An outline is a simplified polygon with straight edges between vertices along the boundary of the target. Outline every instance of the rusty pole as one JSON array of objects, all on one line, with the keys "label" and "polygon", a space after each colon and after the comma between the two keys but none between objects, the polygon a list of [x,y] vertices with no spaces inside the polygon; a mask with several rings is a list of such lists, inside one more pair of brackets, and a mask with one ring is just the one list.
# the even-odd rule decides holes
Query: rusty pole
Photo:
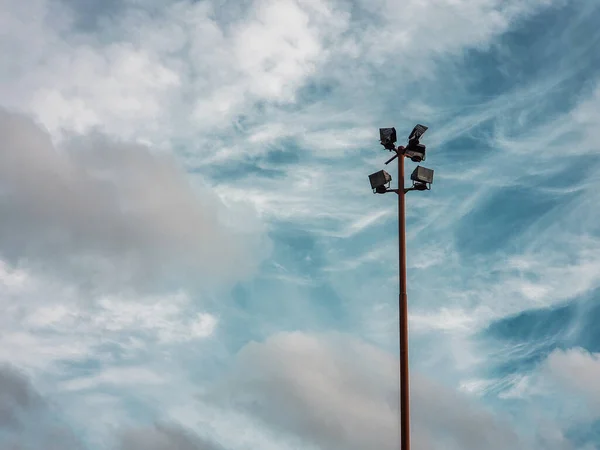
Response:
[{"label": "rusty pole", "polygon": [[399,232],[399,335],[400,357],[400,418],[401,450],[410,450],[410,428],[409,405],[409,378],[408,355],[408,316],[406,270],[405,199],[404,180],[404,162],[403,147],[399,147],[397,151],[398,155],[398,210]]}]

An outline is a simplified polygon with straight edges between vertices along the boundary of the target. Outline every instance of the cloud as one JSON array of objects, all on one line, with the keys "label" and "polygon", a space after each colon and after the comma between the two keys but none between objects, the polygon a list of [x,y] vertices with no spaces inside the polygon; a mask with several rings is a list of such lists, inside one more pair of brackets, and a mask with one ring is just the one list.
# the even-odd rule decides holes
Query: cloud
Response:
[{"label": "cloud", "polygon": [[[323,134],[340,137],[342,142],[369,141],[365,129],[378,115],[385,116],[385,100],[376,105],[370,99],[394,92],[395,98],[414,98],[414,80],[435,78],[437,65],[472,48],[483,49],[519,20],[557,2],[538,0],[532,2],[475,0],[467,2],[409,0],[400,7],[393,1],[258,0],[241,4],[235,1],[189,2],[165,2],[150,12],[135,2],[105,3],[93,7],[87,2],[35,0],[27,9],[11,4],[5,7],[6,49],[19,49],[17,57],[2,62],[6,74],[0,89],[6,104],[34,113],[57,136],[64,130],[84,131],[96,127],[128,139],[146,138],[157,144],[175,140],[207,143],[196,153],[198,157],[210,158],[221,152],[234,159],[250,152],[264,152],[264,147],[245,139],[269,123],[271,129],[280,124],[293,125],[293,132],[319,149]],[[309,89],[332,91],[336,102],[317,102]],[[81,30],[81,18],[89,24],[93,17],[96,26]],[[401,71],[402,85],[391,80]],[[317,107],[307,111],[305,101]],[[293,122],[299,112],[305,120]],[[300,111],[290,105],[305,105]],[[345,137],[354,128],[352,139]]]},{"label": "cloud", "polygon": [[574,348],[566,350],[555,350],[548,356],[542,367],[542,375],[556,382],[561,386],[582,399],[591,407],[595,417],[600,417],[600,378],[600,354],[596,353],[591,353],[581,348]]},{"label": "cloud", "polygon": [[[3,434],[3,448],[25,450],[83,450],[88,448],[71,430],[57,419],[61,412],[53,407],[50,402],[37,392],[26,375],[7,365],[1,365],[0,370],[0,430]],[[171,424],[157,424],[143,427],[122,427],[111,437],[116,445],[112,446],[107,443],[101,448],[112,448],[120,450],[223,450],[219,445],[206,441],[178,426]]]},{"label": "cloud", "polygon": [[[233,372],[220,387],[203,398],[229,409],[242,410],[262,420],[266,426],[301,437],[307,444],[325,450],[379,448],[383,450],[398,448],[398,360],[390,354],[359,340],[340,334],[318,335],[295,332],[275,335],[260,343],[254,342],[247,345],[239,352]],[[473,399],[463,395],[420,374],[413,373],[411,383],[413,446],[419,450],[440,448],[451,449],[473,449],[536,448],[527,437],[520,436],[507,418],[498,417],[475,403]],[[548,448],[559,448],[552,439]]]},{"label": "cloud", "polygon": [[[155,240],[135,212],[119,210],[117,223],[127,223],[124,247],[104,230],[62,226],[73,215],[63,208],[58,220],[34,207],[34,218],[79,237],[70,241],[56,232],[50,242],[32,220],[21,226],[15,236],[33,235],[31,249],[23,242],[10,243],[10,264],[2,267],[2,354],[25,366],[48,369],[51,376],[64,367],[85,386],[112,390],[120,379],[105,360],[128,367],[152,366],[152,373],[166,373],[142,358],[169,353],[168,367],[182,365],[197,377],[216,377],[214,360],[197,362],[225,340],[227,349],[274,329],[343,328],[393,347],[397,335],[395,216],[383,214],[390,202],[370,195],[365,175],[381,168],[376,133],[380,123],[410,130],[416,119],[431,126],[427,139],[438,182],[433,192],[409,200],[410,294],[415,365],[451,385],[483,377],[474,367],[491,361],[469,334],[496,318],[527,309],[569,300],[598,286],[598,241],[587,236],[595,228],[594,164],[577,160],[562,172],[569,159],[556,157],[595,153],[597,96],[572,111],[563,101],[570,82],[582,83],[581,61],[592,61],[597,26],[591,0],[570,5],[595,23],[587,30],[564,11],[549,10],[564,1],[417,0],[399,1],[229,1],[109,2],[34,0],[3,3],[1,51],[11,56],[0,60],[0,96],[5,104],[32,114],[48,129],[60,161],[86,174],[78,189],[90,197],[89,183],[108,183],[106,173],[114,170],[128,186],[114,185],[114,199],[139,199],[128,190],[132,179],[123,144],[95,135],[73,140],[69,135],[97,129],[132,142],[148,142],[171,153],[191,170],[208,174],[223,202],[254,205],[278,241],[276,285],[261,276],[241,289],[235,304],[222,301],[209,312],[192,306],[206,298],[103,296],[91,307],[74,305],[35,277],[41,269],[80,282],[146,285],[154,282],[175,285],[193,278],[201,285],[218,269],[192,260],[202,249],[176,237]],[[344,381],[355,388],[349,402],[372,398],[359,387],[367,369],[344,362],[347,374],[358,372],[359,381],[325,371],[319,382],[331,390],[329,411],[334,431],[322,429],[310,405],[320,405],[314,394],[297,401],[282,387],[271,400],[262,386],[250,386],[262,394],[263,422],[298,435],[311,431],[321,445],[337,445],[336,425],[347,445],[352,446],[335,412],[345,405]],[[467,448],[496,437],[506,425],[461,396],[416,376],[412,388],[437,393],[441,422],[430,416],[415,420],[415,441],[423,446],[466,441]],[[388,434],[394,408],[380,398],[394,398],[394,382],[381,375],[381,394],[366,402]],[[124,384],[127,393],[113,410],[125,415],[130,397],[143,398],[150,388]],[[450,417],[446,403],[455,404],[480,427],[473,433]],[[252,261],[229,257],[230,281],[252,272]],[[277,365],[256,371],[255,377],[294,385]],[[346,344],[323,344],[319,338],[313,353],[335,360]],[[293,165],[267,159],[274,148],[297,156]],[[198,193],[202,211],[221,210],[215,197]],[[581,182],[559,185],[567,172],[581,174],[584,165],[590,170]],[[346,420],[360,431],[369,425],[359,411]],[[240,242],[226,231],[201,243]],[[238,208],[229,220],[247,228],[249,220]],[[163,195],[152,182],[141,182],[136,190]],[[161,230],[181,228],[157,212]],[[225,177],[221,168],[240,164],[239,176]],[[104,366],[77,371],[86,357]],[[98,209],[105,213],[112,197],[103,191]],[[298,424],[281,405],[295,402]],[[545,14],[520,28],[521,20],[540,10]],[[578,126],[585,127],[566,148],[561,137],[573,135]],[[78,417],[87,417],[86,402],[78,398]],[[118,146],[117,156],[91,149]],[[166,211],[188,217],[188,208],[182,213],[170,203]],[[210,341],[217,319],[223,334]],[[264,355],[268,344],[257,344],[254,355]],[[243,169],[258,161],[263,173]],[[261,245],[242,243],[247,255]],[[223,422],[230,425],[233,412],[223,412]],[[35,293],[27,291],[32,280],[40,281]],[[579,45],[575,33],[585,36],[586,45]],[[531,419],[522,411],[517,422]],[[543,28],[551,34],[536,40]],[[293,368],[305,377],[303,366]]]},{"label": "cloud", "polygon": [[4,137],[0,152],[0,188],[3,194],[0,200],[0,255],[6,262],[62,276],[68,274],[76,281],[86,280],[90,286],[127,285],[160,287],[161,283],[216,283],[242,279],[251,274],[265,253],[260,233],[254,233],[248,216],[246,223],[251,231],[241,232],[225,224],[233,218],[209,190],[194,188],[187,177],[170,158],[153,153],[143,146],[117,142],[98,135],[80,136],[59,149],[54,146],[45,131],[27,117],[0,110],[0,133]]},{"label": "cloud", "polygon": [[[81,291],[58,286],[43,279],[34,279],[17,288],[0,284],[0,306],[4,312],[0,320],[0,327],[3,331],[0,337],[0,360],[10,361],[21,368],[44,372],[48,374],[60,372],[63,363],[83,364],[91,359],[111,367],[124,357],[123,365],[147,364],[157,355],[165,351],[176,352],[179,346],[191,345],[197,351],[207,352],[206,346],[218,331],[219,320],[216,314],[204,310],[196,304],[193,298],[183,292],[156,296],[142,296],[135,294],[128,296],[86,296],[82,301]],[[95,377],[89,377],[92,384]]]},{"label": "cloud", "polygon": [[[286,104],[294,101],[295,93],[326,55],[323,44],[328,35],[339,32],[340,16],[333,13],[326,2],[316,1],[307,2],[263,0],[241,5],[234,2],[166,2],[151,13],[135,3],[125,3],[110,14],[96,6],[97,25],[92,33],[83,33],[78,27],[82,15],[91,14],[75,2],[52,2],[41,0],[34,3],[30,12],[9,4],[6,8],[6,26],[10,32],[10,48],[28,48],[27,55],[5,63],[7,71],[27,69],[22,81],[14,80],[16,91],[7,93],[6,104],[32,110],[55,134],[70,128],[81,132],[97,126],[121,136],[138,138],[140,134],[157,139],[198,136],[194,129],[229,129],[237,115],[250,111],[255,102],[265,101]],[[167,123],[173,128],[169,131],[162,126]],[[19,33],[24,26],[28,33]]]},{"label": "cloud", "polygon": [[172,425],[155,425],[157,426],[132,429],[126,430],[121,436],[121,442],[117,449],[121,450],[219,450],[223,450],[222,447],[214,443],[205,441],[185,430]]},{"label": "cloud", "polygon": [[26,450],[38,450],[42,449],[55,450],[83,450],[84,446],[69,428],[58,420],[51,406],[33,387],[25,375],[10,366],[3,364],[0,368],[0,431],[3,435],[3,448]]},{"label": "cloud", "polygon": [[0,370],[0,390],[1,396],[0,405],[1,409],[0,416],[0,426],[5,427],[17,424],[19,412],[37,408],[42,404],[42,399],[37,393],[33,392],[31,388],[22,377],[20,373],[10,367],[2,366]]},{"label": "cloud", "polygon": [[[488,397],[494,391],[502,401],[519,408],[521,413],[540,426],[541,433],[536,437],[541,449],[548,440],[556,443],[556,449],[595,449],[598,443],[594,430],[600,415],[600,390],[597,385],[600,374],[600,354],[587,351],[582,347],[558,348],[553,340],[554,334],[544,339],[541,346],[533,333],[528,338],[533,339],[538,347],[545,345],[545,349],[537,348],[524,344],[517,346],[507,346],[507,351],[501,357],[504,364],[515,368],[515,372],[495,380],[474,380],[473,388],[485,391]],[[509,350],[515,351],[517,358],[530,362],[535,360],[535,365],[528,363],[528,370],[522,369]],[[549,347],[554,348],[547,356],[542,357]],[[565,314],[559,314],[560,321],[564,320]],[[523,350],[529,353],[523,356]],[[540,326],[539,322],[534,325]]]},{"label": "cloud", "polygon": [[[186,420],[194,425],[186,430],[176,423],[171,405],[163,416],[169,421],[148,425],[115,424],[112,432],[104,436],[104,449],[111,440],[118,450],[211,450],[249,446],[255,448],[288,448],[284,442],[297,442],[291,447],[324,450],[378,448],[391,450],[398,447],[398,362],[395,357],[369,344],[342,334],[321,335],[301,333],[281,333],[273,336],[261,343],[249,343],[241,350],[228,376],[198,397],[201,402],[185,413]],[[474,399],[414,372],[411,380],[412,436],[415,450],[503,448],[558,450],[573,448],[561,432],[540,427],[532,436],[517,433],[517,427],[506,418],[493,414],[476,403]],[[24,375],[5,365],[0,371],[0,427],[10,429],[11,442],[28,450],[55,448],[63,450],[83,450],[84,444],[57,419],[60,415],[33,387]],[[102,405],[114,408],[114,403],[99,399],[97,416],[103,416]],[[231,433],[231,427],[243,427],[244,433]],[[278,447],[273,444],[283,436],[287,436]],[[129,375],[112,371],[117,378]],[[242,421],[240,413],[248,418]]]},{"label": "cloud", "polygon": [[130,385],[135,385],[139,386],[148,385],[165,385],[166,380],[156,373],[145,367],[122,367],[118,368],[110,368],[105,370],[99,374],[88,377],[71,380],[63,384],[62,389],[69,391],[80,391],[108,385],[123,387]]}]

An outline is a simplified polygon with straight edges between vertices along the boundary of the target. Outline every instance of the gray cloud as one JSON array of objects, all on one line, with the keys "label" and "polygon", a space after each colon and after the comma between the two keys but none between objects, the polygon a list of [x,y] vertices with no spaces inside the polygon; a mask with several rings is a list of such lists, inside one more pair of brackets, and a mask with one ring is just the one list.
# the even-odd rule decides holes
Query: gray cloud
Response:
[{"label": "gray cloud", "polygon": [[170,158],[154,154],[143,146],[112,141],[102,136],[91,135],[74,138],[61,148],[54,147],[47,133],[27,117],[0,110],[0,193],[0,257],[14,265],[19,264],[61,274],[68,273],[93,285],[132,283],[141,286],[196,280],[204,283],[236,280],[251,273],[261,258],[261,235],[248,218],[243,218],[250,231],[237,233],[224,224],[225,210],[214,195],[206,189],[199,193],[190,185],[185,175]]},{"label": "gray cloud", "polygon": [[[251,343],[240,352],[234,374],[206,399],[210,402],[216,402],[227,408],[239,408],[261,419],[267,426],[295,434],[323,450],[361,450],[367,448],[398,449],[398,377],[397,360],[389,354],[363,342],[341,335],[318,336],[299,333],[275,335],[263,343]],[[568,449],[561,434],[537,436],[533,442],[518,435],[510,422],[485,410],[470,398],[421,375],[413,374],[411,385],[413,446],[416,450],[445,449],[479,450],[483,448],[491,450],[510,448],[521,449]]]},{"label": "gray cloud", "polygon": [[[87,448],[70,429],[59,421],[60,411],[54,409],[50,403],[39,394],[25,375],[9,365],[1,365],[0,370],[0,445],[2,449],[19,450],[83,450]],[[177,426],[170,424],[157,424],[152,426],[124,429],[115,435],[116,446],[109,446],[120,450],[224,450],[217,444],[208,442]]]},{"label": "gray cloud", "polygon": [[219,445],[205,441],[181,428],[170,425],[156,425],[152,427],[129,429],[122,434],[119,450],[224,450]]},{"label": "gray cloud", "polygon": [[480,449],[531,448],[524,444],[508,422],[503,421],[491,413],[483,409],[466,397],[423,376],[413,377],[412,392],[414,400],[412,404],[412,415],[418,448],[424,449],[432,449],[440,448],[440,444],[444,443],[444,448],[461,449]]},{"label": "gray cloud", "polygon": [[[398,397],[397,360],[389,354],[368,344],[343,335],[312,335],[301,333],[286,333],[273,336],[263,343],[249,343],[239,354],[230,376],[202,399],[224,411],[223,420],[242,412],[262,423],[266,429],[280,436],[296,436],[311,447],[323,450],[362,450],[368,448],[390,450],[398,448]],[[485,410],[470,398],[425,377],[412,374],[412,437],[414,450],[432,450],[440,448],[451,450],[509,449],[570,450],[575,448],[556,427],[552,428],[545,423],[527,437],[517,434],[513,424]],[[56,418],[61,416],[47,401],[36,392],[25,376],[8,367],[0,367],[0,430],[8,433],[6,443],[23,450],[81,450],[85,448],[73,433]],[[108,444],[104,448],[123,450],[220,450],[237,448],[233,442],[220,444],[207,440],[175,424],[158,424],[123,429],[112,434],[116,447]]]},{"label": "gray cloud", "polygon": [[588,407],[584,413],[588,419],[600,417],[600,354],[590,352],[582,348],[573,348],[566,350],[557,349],[550,353],[542,365],[539,375],[540,381],[553,382],[560,391],[569,393],[572,399],[583,399]]},{"label": "gray cloud", "polygon": [[38,408],[43,404],[41,397],[31,389],[31,387],[25,378],[18,372],[10,366],[2,366],[0,369],[0,427],[7,428],[16,425],[19,421],[19,414],[23,412]]},{"label": "gray cloud", "polygon": [[0,432],[2,436],[2,448],[26,450],[82,450],[84,447],[71,430],[59,421],[50,405],[33,387],[24,374],[7,365],[1,365],[0,370]]}]

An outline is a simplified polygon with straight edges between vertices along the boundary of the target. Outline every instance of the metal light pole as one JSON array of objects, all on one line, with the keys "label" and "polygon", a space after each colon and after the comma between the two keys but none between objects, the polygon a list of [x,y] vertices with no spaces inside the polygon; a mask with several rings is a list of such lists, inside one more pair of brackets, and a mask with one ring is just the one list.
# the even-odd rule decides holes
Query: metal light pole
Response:
[{"label": "metal light pole", "polygon": [[396,158],[398,159],[398,189],[388,189],[392,177],[383,170],[369,176],[373,192],[381,194],[391,192],[397,193],[398,199],[399,264],[399,338],[400,360],[400,422],[401,450],[410,450],[410,420],[409,379],[408,336],[408,315],[406,269],[406,240],[405,199],[406,193],[412,190],[428,190],[433,180],[433,171],[420,166],[417,167],[411,176],[413,187],[409,188],[404,188],[404,158],[408,157],[417,162],[425,160],[425,146],[419,143],[420,137],[428,128],[422,125],[417,125],[413,130],[409,138],[409,145],[395,148],[396,136],[395,128],[380,129],[381,141],[385,148],[396,154],[384,164],[388,164]]},{"label": "metal light pole", "polygon": [[404,189],[404,158],[401,154],[398,158],[398,187],[397,191],[398,199],[398,218],[399,240],[399,342],[400,364],[400,418],[401,450],[410,450],[410,424],[409,383],[408,334],[408,316],[406,272],[406,238],[405,215],[405,199],[406,193]]}]

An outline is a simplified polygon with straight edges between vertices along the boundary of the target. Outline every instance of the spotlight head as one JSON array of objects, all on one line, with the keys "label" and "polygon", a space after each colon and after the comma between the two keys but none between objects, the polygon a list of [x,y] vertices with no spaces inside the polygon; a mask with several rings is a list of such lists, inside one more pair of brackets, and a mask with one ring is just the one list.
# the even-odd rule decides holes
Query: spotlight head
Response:
[{"label": "spotlight head", "polygon": [[404,152],[405,157],[409,158],[414,162],[420,162],[425,160],[425,154],[426,146],[420,143],[419,141],[421,137],[426,131],[429,128],[421,124],[417,124],[413,129],[409,136],[408,140],[408,144]]},{"label": "spotlight head", "polygon": [[420,124],[417,124],[412,131],[408,138],[409,142],[414,141],[418,142],[423,134],[427,131],[428,127]]},{"label": "spotlight head", "polygon": [[395,149],[395,144],[397,141],[397,137],[395,128],[379,128],[380,134],[380,142],[386,149],[391,151]]},{"label": "spotlight head", "polygon": [[426,168],[421,166],[417,166],[412,173],[410,178],[413,182],[413,188],[416,190],[429,190],[431,185],[433,181],[434,170]]},{"label": "spotlight head", "polygon": [[409,144],[406,148],[404,152],[405,157],[409,158],[414,162],[420,162],[425,160],[426,145],[418,143],[418,141],[415,143],[410,141]]},{"label": "spotlight head", "polygon": [[385,193],[392,179],[391,175],[384,170],[382,170],[369,175],[369,179],[371,187],[374,193]]}]

